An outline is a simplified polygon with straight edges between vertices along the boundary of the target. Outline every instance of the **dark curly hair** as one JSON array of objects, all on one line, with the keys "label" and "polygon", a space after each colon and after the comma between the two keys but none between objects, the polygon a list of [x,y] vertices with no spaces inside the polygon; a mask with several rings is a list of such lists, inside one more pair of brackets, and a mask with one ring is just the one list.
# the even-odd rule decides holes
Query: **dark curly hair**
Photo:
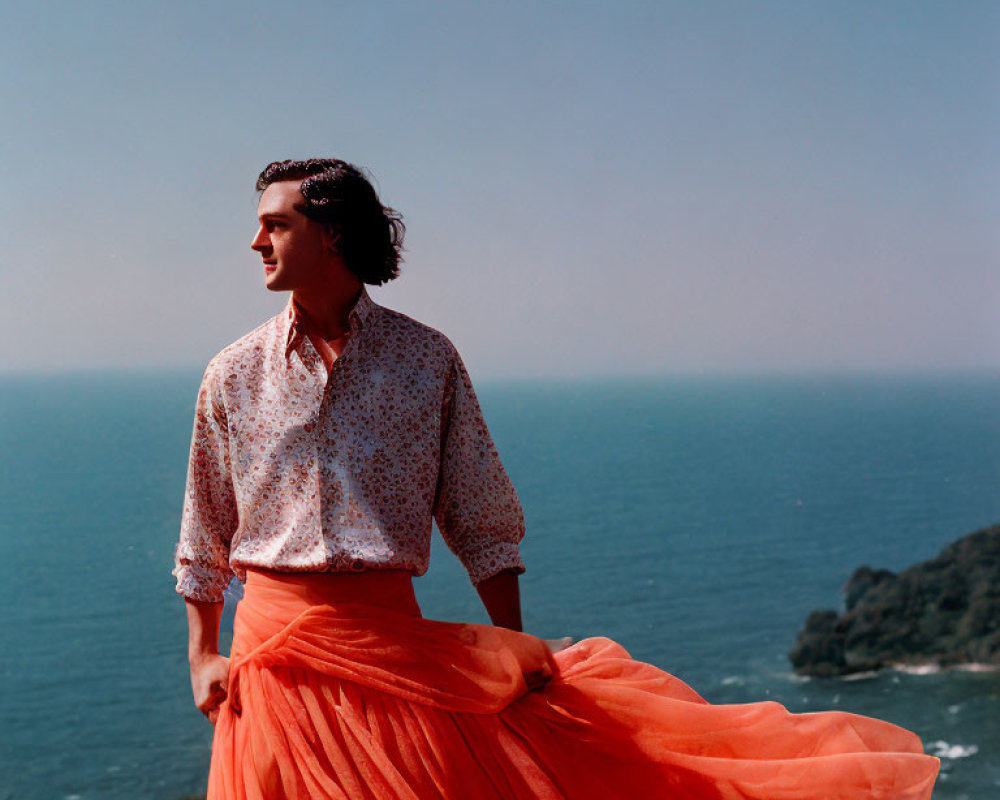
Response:
[{"label": "dark curly hair", "polygon": [[295,207],[306,216],[326,226],[334,236],[338,235],[337,248],[347,266],[363,283],[379,285],[398,277],[405,226],[399,213],[381,203],[364,170],[339,159],[309,159],[273,162],[263,169],[256,182],[256,190],[261,193],[272,183],[290,180],[302,180],[300,190],[306,202]]}]

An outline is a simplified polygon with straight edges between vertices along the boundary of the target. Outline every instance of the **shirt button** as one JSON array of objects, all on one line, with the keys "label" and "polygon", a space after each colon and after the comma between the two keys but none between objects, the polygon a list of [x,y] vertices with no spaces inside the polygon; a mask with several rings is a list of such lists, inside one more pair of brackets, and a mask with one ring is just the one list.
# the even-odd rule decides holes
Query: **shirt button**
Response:
[{"label": "shirt button", "polygon": [[354,570],[360,571],[364,569],[364,564],[363,560],[359,558],[360,559],[355,559],[352,565]]}]

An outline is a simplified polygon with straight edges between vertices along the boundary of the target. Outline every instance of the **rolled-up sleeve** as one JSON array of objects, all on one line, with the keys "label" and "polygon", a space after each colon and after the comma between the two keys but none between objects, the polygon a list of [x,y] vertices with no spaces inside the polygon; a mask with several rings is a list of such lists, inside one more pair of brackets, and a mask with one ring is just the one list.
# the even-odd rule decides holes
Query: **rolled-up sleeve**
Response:
[{"label": "rolled-up sleeve", "polygon": [[207,602],[222,602],[224,591],[232,577],[229,559],[231,540],[239,522],[230,466],[229,433],[221,383],[214,364],[210,364],[203,378],[197,401],[179,542],[176,548],[174,574],[177,580],[176,591],[189,599]]},{"label": "rolled-up sleeve", "polygon": [[435,519],[446,543],[462,562],[474,585],[504,570],[525,572],[519,546],[525,532],[523,511],[513,485],[502,464],[486,425],[470,379],[459,355],[455,351],[446,387],[442,410],[441,460],[434,511]]}]

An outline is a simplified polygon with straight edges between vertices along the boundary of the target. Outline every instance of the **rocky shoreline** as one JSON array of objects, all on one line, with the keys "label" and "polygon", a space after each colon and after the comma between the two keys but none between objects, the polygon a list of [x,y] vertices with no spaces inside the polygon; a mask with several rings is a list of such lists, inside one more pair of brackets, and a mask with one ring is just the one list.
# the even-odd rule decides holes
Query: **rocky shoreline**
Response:
[{"label": "rocky shoreline", "polygon": [[823,610],[811,612],[788,657],[797,674],[816,677],[834,677],[892,667],[952,667],[963,665],[1000,668],[1000,524],[966,535],[943,550],[937,557],[897,573],[865,566],[856,570],[844,587],[845,612]]}]

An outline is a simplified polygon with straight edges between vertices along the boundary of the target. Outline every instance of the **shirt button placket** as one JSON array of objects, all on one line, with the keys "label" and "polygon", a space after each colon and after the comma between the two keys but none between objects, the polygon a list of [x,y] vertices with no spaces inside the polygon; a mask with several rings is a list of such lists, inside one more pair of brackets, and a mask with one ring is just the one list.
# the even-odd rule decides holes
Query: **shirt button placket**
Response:
[{"label": "shirt button placket", "polygon": [[325,549],[328,569],[333,570],[336,564],[338,555],[333,538],[334,532],[328,525],[326,521],[332,517],[323,518],[322,507],[339,505],[343,500],[332,481],[336,481],[336,476],[331,474],[326,465],[330,462],[331,443],[334,439],[334,424],[331,406],[336,397],[333,388],[334,381],[340,359],[337,359],[329,370],[317,419],[320,429],[317,433],[316,444],[318,458],[321,533]]}]

